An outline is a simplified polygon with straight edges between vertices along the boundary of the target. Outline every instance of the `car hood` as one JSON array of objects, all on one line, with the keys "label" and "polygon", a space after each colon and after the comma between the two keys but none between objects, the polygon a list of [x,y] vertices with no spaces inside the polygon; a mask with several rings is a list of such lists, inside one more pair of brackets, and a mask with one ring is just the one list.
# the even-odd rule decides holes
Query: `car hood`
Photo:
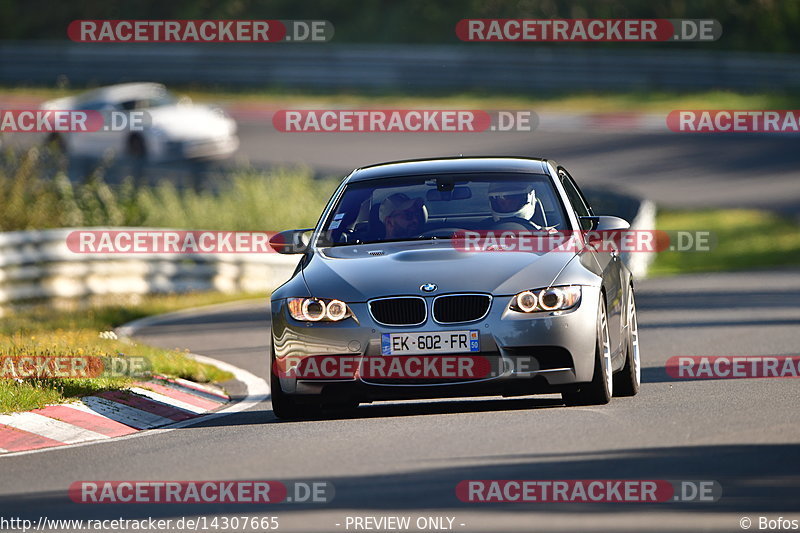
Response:
[{"label": "car hood", "polygon": [[543,253],[500,251],[494,252],[467,252],[456,250],[447,242],[427,241],[418,243],[386,243],[318,249],[303,270],[303,275],[311,295],[322,298],[335,298],[353,302],[361,302],[378,297],[394,295],[425,295],[420,288],[421,284],[434,283],[438,287],[431,295],[458,292],[485,292],[497,295],[512,295],[525,289],[548,286],[576,254],[557,250]]},{"label": "car hood", "polygon": [[235,121],[208,107],[195,105],[172,105],[146,109],[152,121],[152,126],[159,128],[172,140],[184,140],[225,137],[234,133],[236,129]]}]

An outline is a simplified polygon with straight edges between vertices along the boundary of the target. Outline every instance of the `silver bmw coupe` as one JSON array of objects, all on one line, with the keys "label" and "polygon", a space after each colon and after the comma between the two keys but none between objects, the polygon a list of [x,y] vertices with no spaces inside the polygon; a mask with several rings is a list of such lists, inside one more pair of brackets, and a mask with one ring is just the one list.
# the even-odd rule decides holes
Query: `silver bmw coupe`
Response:
[{"label": "silver bmw coupe", "polygon": [[565,405],[607,404],[613,396],[634,396],[640,387],[640,352],[632,276],[613,246],[601,245],[589,233],[625,231],[630,225],[618,217],[596,215],[568,171],[554,161],[528,158],[465,157],[395,162],[360,168],[346,177],[334,193],[315,228],[283,231],[269,241],[277,252],[303,254],[292,277],[272,294],[271,396],[274,413],[280,418],[302,418],[375,401],[472,396],[514,396],[560,393]]}]

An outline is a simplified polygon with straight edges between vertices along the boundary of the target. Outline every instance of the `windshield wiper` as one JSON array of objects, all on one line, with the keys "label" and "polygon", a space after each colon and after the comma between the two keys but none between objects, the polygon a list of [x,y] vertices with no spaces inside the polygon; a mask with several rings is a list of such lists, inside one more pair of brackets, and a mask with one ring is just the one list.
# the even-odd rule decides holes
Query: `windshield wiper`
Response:
[{"label": "windshield wiper", "polygon": [[406,242],[414,242],[422,240],[452,240],[453,238],[452,234],[448,234],[446,235],[432,235],[426,236],[422,235],[415,237],[408,237],[392,239],[383,239],[366,241],[344,242],[339,242],[328,244],[326,245],[332,247],[349,246],[370,245],[387,243]]}]

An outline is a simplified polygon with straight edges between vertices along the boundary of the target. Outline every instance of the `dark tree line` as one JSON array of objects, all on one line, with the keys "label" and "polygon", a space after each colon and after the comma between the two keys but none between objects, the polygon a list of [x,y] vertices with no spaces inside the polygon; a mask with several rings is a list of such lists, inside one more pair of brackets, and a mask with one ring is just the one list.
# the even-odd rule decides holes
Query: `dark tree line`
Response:
[{"label": "dark tree line", "polygon": [[0,39],[66,39],[66,26],[74,19],[325,19],[332,21],[336,29],[335,42],[366,43],[459,43],[453,30],[457,21],[466,18],[715,18],[723,25],[723,37],[715,43],[689,44],[673,44],[669,46],[690,46],[718,49],[800,53],[800,0],[439,0],[119,0],[0,0]]}]

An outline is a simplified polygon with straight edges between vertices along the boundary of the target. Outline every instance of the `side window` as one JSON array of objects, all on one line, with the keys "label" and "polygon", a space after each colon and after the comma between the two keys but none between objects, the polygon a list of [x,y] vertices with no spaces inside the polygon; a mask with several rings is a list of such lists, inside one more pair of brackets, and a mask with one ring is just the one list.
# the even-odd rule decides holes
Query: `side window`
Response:
[{"label": "side window", "polygon": [[[561,183],[564,188],[568,198],[575,212],[579,217],[592,216],[592,212],[581,193],[568,173],[562,169],[563,170],[559,170],[559,176]],[[591,229],[591,222],[585,221],[581,221],[581,225],[582,229],[587,230]]]}]

